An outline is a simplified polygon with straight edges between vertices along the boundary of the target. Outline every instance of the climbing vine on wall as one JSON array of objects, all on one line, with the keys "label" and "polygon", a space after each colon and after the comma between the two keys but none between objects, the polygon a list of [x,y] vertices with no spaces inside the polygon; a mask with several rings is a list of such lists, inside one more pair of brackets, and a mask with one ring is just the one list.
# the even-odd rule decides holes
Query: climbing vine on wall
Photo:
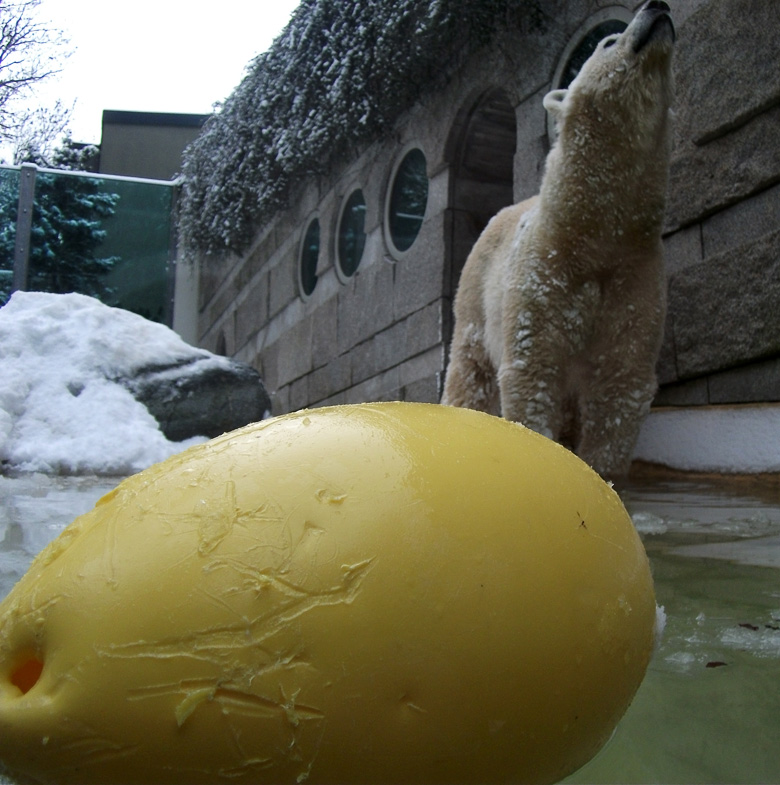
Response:
[{"label": "climbing vine on wall", "polygon": [[538,0],[303,0],[286,28],[271,48],[252,62],[243,81],[206,124],[202,133],[185,153],[184,171],[185,183],[179,223],[186,255],[244,251],[262,222],[286,205],[292,187],[306,177],[327,172],[334,161],[352,145],[372,142],[425,92],[443,85],[458,57],[488,42],[499,26],[539,27],[544,21]]}]

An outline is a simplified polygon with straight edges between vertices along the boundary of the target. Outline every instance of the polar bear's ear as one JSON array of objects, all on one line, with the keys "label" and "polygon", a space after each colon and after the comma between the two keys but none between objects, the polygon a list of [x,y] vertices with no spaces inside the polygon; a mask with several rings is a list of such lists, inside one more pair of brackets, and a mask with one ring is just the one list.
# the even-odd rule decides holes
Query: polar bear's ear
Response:
[{"label": "polar bear's ear", "polygon": [[546,111],[557,121],[564,113],[566,100],[568,95],[568,89],[557,89],[547,93],[543,100],[543,105]]},{"label": "polar bear's ear", "polygon": [[543,100],[543,105],[548,114],[548,129],[551,139],[556,139],[559,133],[564,117],[566,110],[568,91],[567,89],[557,89],[547,93]]}]

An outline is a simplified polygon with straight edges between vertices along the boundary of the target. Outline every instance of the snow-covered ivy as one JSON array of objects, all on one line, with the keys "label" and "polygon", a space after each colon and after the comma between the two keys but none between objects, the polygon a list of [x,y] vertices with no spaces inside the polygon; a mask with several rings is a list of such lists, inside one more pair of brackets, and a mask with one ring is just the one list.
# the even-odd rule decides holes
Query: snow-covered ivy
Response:
[{"label": "snow-covered ivy", "polygon": [[324,173],[353,146],[373,142],[426,91],[442,87],[460,56],[489,41],[498,25],[528,25],[529,17],[539,21],[539,0],[303,0],[286,28],[270,49],[251,62],[244,80],[206,124],[201,134],[185,153],[184,171],[185,181],[179,224],[187,256],[198,252],[221,256],[227,251],[242,252],[263,222],[285,206],[293,186],[310,176]]}]

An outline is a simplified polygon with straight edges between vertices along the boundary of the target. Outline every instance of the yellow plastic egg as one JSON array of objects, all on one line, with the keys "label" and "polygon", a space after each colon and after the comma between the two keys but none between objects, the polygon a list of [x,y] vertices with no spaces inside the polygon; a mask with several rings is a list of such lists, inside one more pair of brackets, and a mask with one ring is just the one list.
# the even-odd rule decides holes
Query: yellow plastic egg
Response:
[{"label": "yellow plastic egg", "polygon": [[614,491],[572,453],[521,426],[477,412],[432,405],[387,403],[312,410],[267,420],[195,447],[123,482],[44,550],[0,607],[0,759],[7,772],[39,783],[310,783],[357,784],[551,782],[585,763],[606,741],[641,682],[653,648],[655,601],[647,557],[628,515]]}]

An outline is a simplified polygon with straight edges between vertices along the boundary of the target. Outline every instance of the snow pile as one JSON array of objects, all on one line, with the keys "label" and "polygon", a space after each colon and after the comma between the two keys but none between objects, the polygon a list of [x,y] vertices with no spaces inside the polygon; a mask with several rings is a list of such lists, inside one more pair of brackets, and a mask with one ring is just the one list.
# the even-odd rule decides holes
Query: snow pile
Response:
[{"label": "snow pile", "polygon": [[190,362],[195,373],[206,363],[222,363],[226,360],[186,344],[168,328],[121,309],[106,306],[85,295],[17,292],[0,311],[0,462],[18,470],[66,473],[131,474],[159,461],[200,439],[173,444],[163,436],[155,419],[117,380],[149,366]]}]

